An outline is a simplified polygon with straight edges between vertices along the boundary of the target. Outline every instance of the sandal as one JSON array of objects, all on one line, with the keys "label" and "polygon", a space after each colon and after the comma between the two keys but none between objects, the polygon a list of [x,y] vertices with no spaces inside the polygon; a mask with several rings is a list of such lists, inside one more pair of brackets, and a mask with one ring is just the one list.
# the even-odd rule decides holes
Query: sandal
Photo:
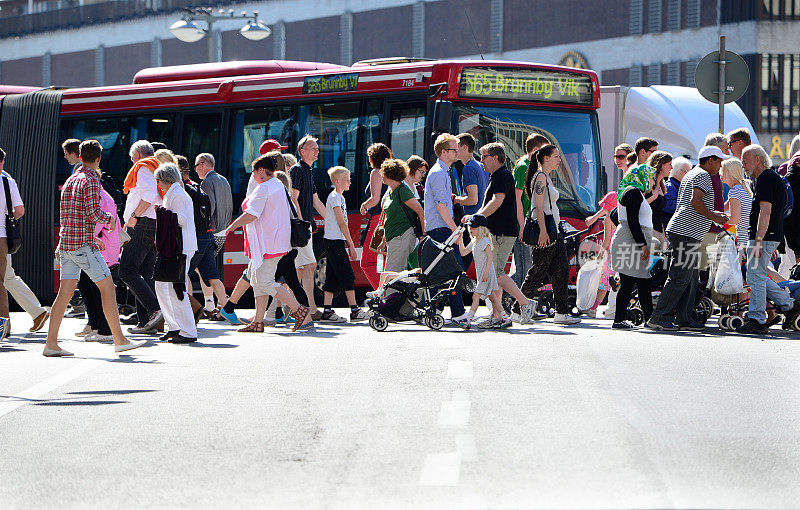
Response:
[{"label": "sandal", "polygon": [[303,323],[309,312],[310,308],[301,304],[294,312],[293,316],[295,320],[292,331],[296,331]]},{"label": "sandal", "polygon": [[263,322],[257,322],[253,321],[245,327],[237,329],[238,332],[253,333],[264,333],[264,326]]}]

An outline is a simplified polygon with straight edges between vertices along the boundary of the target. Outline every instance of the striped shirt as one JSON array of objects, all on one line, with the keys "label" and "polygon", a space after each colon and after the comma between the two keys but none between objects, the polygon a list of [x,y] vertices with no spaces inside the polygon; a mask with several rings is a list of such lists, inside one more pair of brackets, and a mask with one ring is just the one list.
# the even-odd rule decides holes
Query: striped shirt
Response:
[{"label": "striped shirt", "polygon": [[60,205],[60,237],[58,250],[65,251],[75,251],[85,245],[98,249],[95,239],[95,225],[99,223],[110,223],[114,218],[100,208],[100,197],[101,185],[99,179],[94,171],[86,167],[82,167],[70,176],[62,187]]},{"label": "striped shirt", "polygon": [[737,237],[740,244],[746,245],[747,241],[749,238],[749,226],[751,209],[753,200],[741,184],[737,184],[729,190],[728,197],[738,199],[740,203],[740,216],[737,226],[736,224],[737,233]]},{"label": "striped shirt", "polygon": [[704,192],[703,204],[710,211],[714,210],[714,196],[713,186],[710,174],[701,168],[697,167],[686,174],[681,182],[677,197],[676,211],[665,230],[670,233],[686,236],[696,240],[701,240],[709,231],[713,221],[699,214],[691,204],[692,192],[696,188]]}]

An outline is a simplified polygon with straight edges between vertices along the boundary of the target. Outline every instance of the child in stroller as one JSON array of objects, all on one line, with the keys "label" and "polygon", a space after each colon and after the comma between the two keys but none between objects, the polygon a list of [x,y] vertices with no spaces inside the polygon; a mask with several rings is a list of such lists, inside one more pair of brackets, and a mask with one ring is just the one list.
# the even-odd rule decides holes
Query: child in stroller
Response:
[{"label": "child in stroller", "polygon": [[422,322],[431,329],[438,330],[444,326],[444,319],[439,312],[439,307],[445,303],[451,293],[460,292],[465,285],[466,276],[457,261],[453,252],[455,243],[463,235],[463,226],[454,231],[444,243],[439,243],[429,238],[423,239],[419,246],[419,260],[422,271],[418,272],[410,271],[404,272],[387,281],[382,288],[384,296],[374,294],[366,300],[366,305],[369,309],[369,325],[377,331],[386,331],[389,322]]}]

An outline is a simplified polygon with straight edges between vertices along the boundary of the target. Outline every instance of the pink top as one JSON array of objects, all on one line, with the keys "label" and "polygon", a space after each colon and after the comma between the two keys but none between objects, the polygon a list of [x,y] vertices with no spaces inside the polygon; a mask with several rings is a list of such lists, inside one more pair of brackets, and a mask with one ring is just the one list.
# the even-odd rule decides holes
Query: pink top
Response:
[{"label": "pink top", "polygon": [[121,249],[120,244],[120,233],[121,223],[118,216],[117,207],[111,196],[105,190],[100,189],[100,209],[114,217],[116,223],[113,232],[109,232],[106,226],[98,223],[95,227],[95,236],[99,238],[105,246],[105,249],[101,251],[101,255],[109,267],[118,264]]},{"label": "pink top", "polygon": [[603,196],[599,203],[600,207],[606,211],[611,212],[618,204],[618,192],[610,192]]},{"label": "pink top", "polygon": [[250,258],[253,269],[257,269],[265,259],[283,256],[290,251],[290,225],[289,208],[286,189],[278,179],[273,178],[260,184],[247,196],[242,205],[244,212],[257,218],[245,226],[245,254]]}]

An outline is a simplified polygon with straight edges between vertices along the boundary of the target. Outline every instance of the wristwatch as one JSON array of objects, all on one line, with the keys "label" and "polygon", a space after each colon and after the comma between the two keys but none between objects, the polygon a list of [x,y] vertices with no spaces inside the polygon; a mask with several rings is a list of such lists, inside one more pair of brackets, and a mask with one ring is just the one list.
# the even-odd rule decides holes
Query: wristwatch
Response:
[{"label": "wristwatch", "polygon": [[763,236],[758,236],[754,239],[757,241],[763,241]]}]

